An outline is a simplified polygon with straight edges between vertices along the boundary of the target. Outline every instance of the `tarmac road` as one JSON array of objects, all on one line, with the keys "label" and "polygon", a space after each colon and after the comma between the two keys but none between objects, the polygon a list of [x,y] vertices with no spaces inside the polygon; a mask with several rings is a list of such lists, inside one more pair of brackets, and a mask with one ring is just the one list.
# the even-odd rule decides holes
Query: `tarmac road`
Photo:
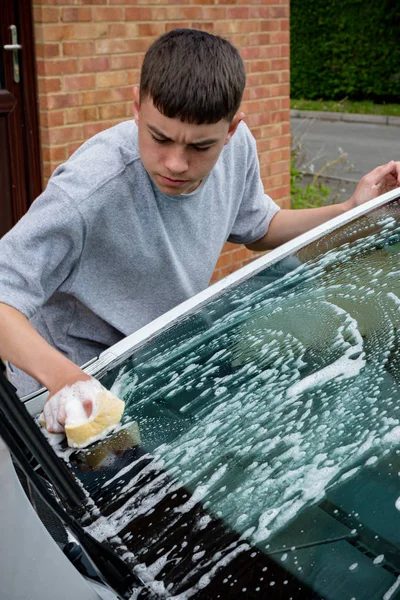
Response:
[{"label": "tarmac road", "polygon": [[309,158],[314,163],[316,171],[327,162],[337,157],[339,147],[348,154],[349,161],[354,164],[354,170],[349,172],[348,168],[338,165],[336,169],[337,173],[347,178],[359,180],[363,175],[378,165],[387,162],[392,159],[400,159],[400,128],[396,126],[365,123],[353,123],[341,121],[331,122],[322,120],[291,118],[292,135],[301,138]]},{"label": "tarmac road", "polygon": [[[332,178],[330,188],[335,182],[345,195],[351,194],[356,182],[360,180],[362,176],[377,166],[393,159],[400,160],[400,127],[392,125],[383,125],[368,123],[358,123],[339,121],[332,122],[324,120],[291,117],[291,127],[292,139],[300,140],[304,161],[300,169],[309,172],[318,172],[324,165],[338,157],[341,150],[348,155],[347,159],[344,163],[335,165],[327,174]],[[334,180],[340,178],[342,182]]]}]

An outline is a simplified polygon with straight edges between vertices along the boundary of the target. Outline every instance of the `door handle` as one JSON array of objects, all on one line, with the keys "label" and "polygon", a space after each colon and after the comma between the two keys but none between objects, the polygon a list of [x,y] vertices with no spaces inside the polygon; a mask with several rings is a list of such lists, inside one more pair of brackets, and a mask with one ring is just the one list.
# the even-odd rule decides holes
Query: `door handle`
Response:
[{"label": "door handle", "polygon": [[18,50],[22,50],[22,45],[18,44],[17,27],[14,25],[10,25],[9,29],[11,30],[11,38],[12,44],[7,44],[3,46],[4,50],[11,51],[13,52],[13,66],[14,82],[19,84],[20,80],[20,72],[19,65]]}]

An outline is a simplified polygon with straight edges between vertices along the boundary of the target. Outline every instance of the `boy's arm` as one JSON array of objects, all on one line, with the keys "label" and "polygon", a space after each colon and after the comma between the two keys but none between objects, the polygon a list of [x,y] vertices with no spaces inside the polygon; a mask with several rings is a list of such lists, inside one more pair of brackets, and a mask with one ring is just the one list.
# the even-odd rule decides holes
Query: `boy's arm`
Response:
[{"label": "boy's arm", "polygon": [[91,379],[79,367],[56,350],[41,337],[22,313],[10,306],[0,302],[0,356],[22,370],[45,386],[49,391],[50,395],[54,394],[66,385],[70,385],[79,380],[87,380]]},{"label": "boy's arm", "polygon": [[351,198],[342,204],[328,206],[319,208],[299,210],[281,210],[273,217],[266,235],[258,241],[245,246],[251,250],[260,251],[274,248],[339,215],[395,187],[400,185],[400,162],[392,161],[385,165],[378,167],[362,178]]}]

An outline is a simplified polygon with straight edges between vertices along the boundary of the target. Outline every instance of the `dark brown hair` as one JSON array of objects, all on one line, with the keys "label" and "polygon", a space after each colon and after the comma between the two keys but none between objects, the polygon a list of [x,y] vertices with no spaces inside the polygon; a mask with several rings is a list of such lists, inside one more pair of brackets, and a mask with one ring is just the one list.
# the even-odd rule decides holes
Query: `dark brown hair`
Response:
[{"label": "dark brown hair", "polygon": [[172,118],[179,118],[187,123],[206,124],[215,123],[222,119],[231,121],[240,105],[245,85],[245,74],[244,65],[237,49],[227,41],[217,36],[194,29],[175,29],[163,35],[152,44],[145,55],[141,73],[140,88],[140,100],[150,97],[155,107],[165,116]]}]

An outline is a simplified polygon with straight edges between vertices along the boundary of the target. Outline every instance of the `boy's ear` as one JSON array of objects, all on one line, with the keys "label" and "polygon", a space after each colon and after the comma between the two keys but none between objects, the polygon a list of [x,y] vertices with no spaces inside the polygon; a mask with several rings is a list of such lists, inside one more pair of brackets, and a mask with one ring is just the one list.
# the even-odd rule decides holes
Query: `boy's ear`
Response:
[{"label": "boy's ear", "polygon": [[239,124],[244,118],[246,113],[242,112],[238,112],[234,117],[231,122],[229,127],[228,132],[226,139],[224,143],[226,145],[230,140],[236,131]]},{"label": "boy's ear", "polygon": [[140,108],[140,97],[139,88],[135,86],[133,89],[133,115],[136,125],[138,125]]}]

